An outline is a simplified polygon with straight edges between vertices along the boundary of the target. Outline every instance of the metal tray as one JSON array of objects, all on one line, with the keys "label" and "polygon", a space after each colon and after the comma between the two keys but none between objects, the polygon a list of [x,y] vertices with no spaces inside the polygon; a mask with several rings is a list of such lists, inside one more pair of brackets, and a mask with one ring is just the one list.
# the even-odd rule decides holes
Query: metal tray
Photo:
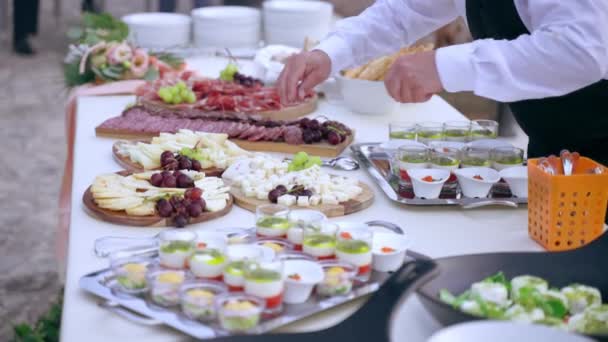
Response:
[{"label": "metal tray", "polygon": [[[110,269],[104,269],[99,271],[90,273],[82,277],[79,282],[81,289],[102,298],[99,305],[116,313],[124,318],[139,324],[150,325],[167,325],[175,329],[198,339],[210,339],[215,337],[229,335],[214,324],[206,325],[189,319],[182,315],[178,307],[172,308],[161,308],[149,303],[144,296],[137,296],[120,293],[112,289],[113,278]],[[372,271],[370,279],[364,282],[356,281],[350,294],[346,295],[327,298],[319,298],[314,293],[307,302],[300,304],[284,304],[283,312],[279,316],[268,318],[263,318],[257,329],[253,334],[261,334],[351,301],[377,291],[384,282],[390,277],[389,273]]]},{"label": "metal tray", "polygon": [[[508,197],[499,197],[496,193],[495,189],[492,190],[490,196],[486,198],[469,198],[463,197],[458,187],[455,188],[455,193],[453,198],[426,199],[418,198],[409,198],[401,196],[399,192],[399,177],[392,172],[390,165],[390,158],[389,154],[379,147],[380,143],[361,143],[351,145],[351,150],[354,156],[365,170],[372,176],[376,183],[391,200],[403,204],[421,206],[439,205],[446,206],[461,206],[462,208],[469,209],[486,206],[499,205],[517,208],[519,204],[527,204],[528,198]],[[504,189],[509,189],[505,182],[500,185]]]}]

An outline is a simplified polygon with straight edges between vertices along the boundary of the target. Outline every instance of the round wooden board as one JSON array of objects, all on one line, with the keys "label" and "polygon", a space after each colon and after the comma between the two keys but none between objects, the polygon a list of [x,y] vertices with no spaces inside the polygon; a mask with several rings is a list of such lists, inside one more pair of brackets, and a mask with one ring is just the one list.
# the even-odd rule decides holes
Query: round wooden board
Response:
[{"label": "round wooden board", "polygon": [[[104,221],[116,224],[138,227],[159,226],[172,226],[170,219],[164,218],[158,215],[148,216],[133,216],[129,215],[124,211],[116,211],[100,208],[95,202],[89,186],[83,195],[83,203],[88,213]],[[230,196],[225,207],[221,211],[213,212],[203,212],[198,218],[191,218],[189,224],[193,224],[207,221],[224,216],[232,209],[234,202],[233,196]],[[125,176],[131,173],[123,171],[118,173]]]},{"label": "round wooden board", "polygon": [[[112,149],[113,157],[119,165],[129,171],[135,172],[139,172],[161,170],[159,169],[145,170],[141,164],[134,162],[127,156],[123,155],[119,153],[119,146],[122,144],[135,144],[139,142],[139,141],[117,141],[113,144]],[[210,177],[220,177],[226,169],[214,168],[203,169],[200,171],[205,173],[205,176]],[[151,141],[140,141],[148,144]]]},{"label": "round wooden board", "polygon": [[[374,192],[367,184],[360,182],[358,185],[364,190],[356,197],[346,202],[343,202],[336,205],[327,205],[323,204],[315,206],[304,207],[296,206],[290,207],[293,209],[313,209],[323,212],[328,217],[338,217],[343,216],[357,212],[367,208],[373,203],[374,197]],[[260,200],[256,198],[249,198],[245,196],[241,189],[233,187],[232,186],[231,193],[234,197],[234,201],[236,205],[254,213],[257,206],[271,203],[267,200]]]}]

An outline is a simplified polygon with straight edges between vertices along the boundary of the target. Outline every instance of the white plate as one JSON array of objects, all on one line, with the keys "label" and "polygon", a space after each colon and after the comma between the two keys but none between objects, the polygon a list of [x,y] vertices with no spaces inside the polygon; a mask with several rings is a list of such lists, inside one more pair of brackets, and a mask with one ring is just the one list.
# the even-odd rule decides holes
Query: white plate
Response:
[{"label": "white plate", "polygon": [[185,15],[172,13],[136,13],[125,16],[121,19],[129,26],[129,39],[139,46],[145,48],[155,49],[185,46],[190,43],[191,21],[190,17]]},{"label": "white plate", "polygon": [[568,333],[558,329],[544,326],[520,323],[489,321],[480,321],[455,325],[441,330],[433,335],[427,342],[515,342],[537,342],[541,341],[562,342],[590,342],[594,340],[580,335]]}]

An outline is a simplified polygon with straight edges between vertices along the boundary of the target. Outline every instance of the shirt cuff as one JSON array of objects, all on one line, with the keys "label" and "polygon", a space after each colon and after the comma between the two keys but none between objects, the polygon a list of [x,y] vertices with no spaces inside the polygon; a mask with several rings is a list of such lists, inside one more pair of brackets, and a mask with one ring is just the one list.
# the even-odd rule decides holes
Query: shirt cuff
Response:
[{"label": "shirt cuff", "polygon": [[445,90],[449,92],[474,91],[476,80],[476,72],[473,61],[473,55],[475,47],[471,42],[466,44],[462,44],[450,46],[438,49],[436,53],[436,64],[440,79]]},{"label": "shirt cuff", "polygon": [[346,42],[346,41],[336,35],[332,35],[320,42],[313,50],[319,50],[325,52],[329,57],[331,61],[331,75],[336,75],[342,70],[352,65],[354,61],[353,62],[352,54],[350,46]]}]

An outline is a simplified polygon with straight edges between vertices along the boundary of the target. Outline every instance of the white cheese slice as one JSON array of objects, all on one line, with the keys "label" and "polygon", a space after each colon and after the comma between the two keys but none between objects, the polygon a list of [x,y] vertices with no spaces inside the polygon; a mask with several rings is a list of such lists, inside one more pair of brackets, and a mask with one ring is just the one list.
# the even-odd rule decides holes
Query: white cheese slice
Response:
[{"label": "white cheese slice", "polygon": [[226,200],[222,199],[215,199],[213,200],[206,200],[206,205],[205,210],[207,211],[214,212],[219,211],[225,208],[226,204]]},{"label": "white cheese slice", "polygon": [[256,193],[256,198],[260,200],[263,200],[268,199],[268,192],[263,190],[258,190]]},{"label": "white cheese slice", "polygon": [[307,207],[310,205],[309,201],[309,197],[307,196],[298,196],[297,199],[297,205],[303,207]]},{"label": "white cheese slice", "polygon": [[320,204],[321,200],[321,196],[318,195],[314,195],[310,197],[310,201],[309,202],[311,206],[316,206]]},{"label": "white cheese slice", "polygon": [[322,204],[331,205],[335,205],[339,204],[339,203],[335,196],[334,196],[330,194],[323,194],[321,200]]}]

